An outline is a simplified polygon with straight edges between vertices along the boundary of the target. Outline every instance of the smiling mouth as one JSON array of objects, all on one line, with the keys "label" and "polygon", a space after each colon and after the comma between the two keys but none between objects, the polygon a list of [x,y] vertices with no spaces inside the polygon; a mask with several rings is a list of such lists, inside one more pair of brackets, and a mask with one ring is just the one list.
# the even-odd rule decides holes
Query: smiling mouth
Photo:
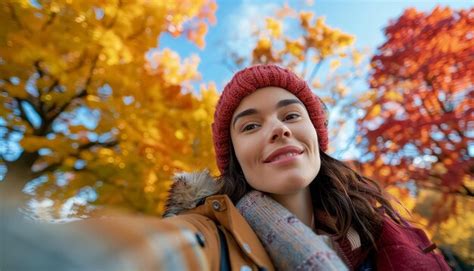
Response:
[{"label": "smiling mouth", "polygon": [[300,156],[304,151],[299,152],[301,153],[294,152],[290,152],[283,154],[279,155],[271,160],[272,161],[263,162],[269,164],[271,163],[274,163],[282,161],[290,161],[297,157],[298,156]]}]

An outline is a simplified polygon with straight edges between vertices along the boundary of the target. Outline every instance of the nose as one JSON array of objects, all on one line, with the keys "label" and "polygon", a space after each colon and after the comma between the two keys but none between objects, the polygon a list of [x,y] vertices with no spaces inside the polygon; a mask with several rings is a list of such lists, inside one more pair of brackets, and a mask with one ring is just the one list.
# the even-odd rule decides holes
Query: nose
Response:
[{"label": "nose", "polygon": [[285,137],[289,138],[291,135],[292,134],[290,129],[282,122],[278,122],[278,123],[274,125],[273,129],[271,131],[271,142],[273,142],[277,140]]}]

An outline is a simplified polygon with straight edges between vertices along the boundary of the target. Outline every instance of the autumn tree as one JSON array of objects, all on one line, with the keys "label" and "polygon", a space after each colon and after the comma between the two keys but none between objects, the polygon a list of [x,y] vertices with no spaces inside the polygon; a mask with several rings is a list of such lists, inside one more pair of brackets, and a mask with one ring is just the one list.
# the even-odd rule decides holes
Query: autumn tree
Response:
[{"label": "autumn tree", "polygon": [[274,63],[287,67],[306,80],[315,94],[321,98],[329,109],[330,133],[331,140],[330,147],[331,152],[338,151],[340,156],[350,144],[339,145],[341,140],[336,139],[341,135],[341,131],[348,131],[352,129],[346,125],[348,119],[355,115],[356,107],[353,106],[359,94],[351,89],[353,84],[362,78],[367,65],[364,51],[353,47],[355,37],[340,30],[332,27],[325,23],[325,18],[317,15],[307,7],[302,10],[297,10],[285,4],[283,7],[276,10],[274,14],[253,22],[254,29],[250,30],[252,39],[244,41],[251,44],[249,51],[241,50],[230,50],[230,61],[225,62],[232,71],[242,68],[248,65]]},{"label": "autumn tree", "polygon": [[457,11],[439,7],[428,13],[419,12],[414,9],[409,9],[396,21],[391,23],[385,30],[387,40],[372,59],[373,70],[370,80],[372,92],[366,94],[363,109],[367,112],[359,121],[362,145],[367,151],[368,162],[377,168],[369,173],[390,183],[414,180],[421,186],[441,190],[447,193],[457,193],[473,197],[472,178],[474,163],[472,152],[473,137],[471,133],[474,123],[474,72],[474,49],[472,45],[474,21],[473,19],[474,9]]},{"label": "autumn tree", "polygon": [[[435,240],[450,245],[468,260],[473,261],[468,255],[472,248],[473,233],[472,214],[474,203],[474,161],[473,157],[474,99],[474,47],[472,46],[474,37],[474,9],[454,11],[449,8],[438,7],[430,12],[421,12],[414,9],[407,9],[398,19],[393,21],[385,28],[386,42],[378,48],[378,51],[371,61],[373,69],[370,75],[371,91],[365,93],[360,102],[364,113],[358,121],[359,141],[363,154],[360,160],[360,169],[367,175],[382,182],[387,186],[397,186],[404,191],[398,194],[398,198],[405,202],[416,195],[412,208],[418,221],[425,221]],[[469,234],[463,236],[461,225]],[[457,243],[467,240],[464,244]],[[457,223],[458,230],[454,231]],[[462,218],[469,219],[463,222]]]},{"label": "autumn tree", "polygon": [[100,204],[130,207],[143,212],[160,213],[171,175],[176,170],[190,170],[196,168],[215,168],[209,129],[217,94],[213,84],[202,85],[200,95],[194,94],[193,85],[199,77],[197,70],[199,59],[195,56],[183,60],[171,49],[159,47],[159,35],[185,36],[202,49],[209,22],[214,23],[215,2],[211,0],[159,1],[2,1],[0,8],[0,96],[2,106],[0,112],[1,162],[7,169],[4,181],[0,183],[0,190],[5,193],[17,193],[27,184],[25,191],[34,195],[37,202],[48,199],[56,217],[62,214],[63,203],[70,203],[76,196]]}]

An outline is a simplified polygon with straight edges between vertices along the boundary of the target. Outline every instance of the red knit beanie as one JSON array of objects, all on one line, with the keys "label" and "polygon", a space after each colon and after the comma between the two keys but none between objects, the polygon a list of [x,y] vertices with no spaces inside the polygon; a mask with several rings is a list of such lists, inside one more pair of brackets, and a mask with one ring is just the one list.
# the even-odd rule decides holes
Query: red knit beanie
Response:
[{"label": "red knit beanie", "polygon": [[217,163],[220,172],[224,173],[228,167],[231,144],[230,135],[230,123],[235,110],[239,105],[242,99],[251,94],[258,89],[271,86],[282,88],[290,92],[303,102],[307,110],[318,135],[319,146],[322,151],[326,151],[328,146],[327,115],[326,108],[322,102],[310,89],[304,80],[300,78],[292,72],[288,70],[272,64],[265,65],[257,65],[242,70],[236,73],[224,89],[217,104],[214,116],[214,122],[212,125],[212,133]]}]

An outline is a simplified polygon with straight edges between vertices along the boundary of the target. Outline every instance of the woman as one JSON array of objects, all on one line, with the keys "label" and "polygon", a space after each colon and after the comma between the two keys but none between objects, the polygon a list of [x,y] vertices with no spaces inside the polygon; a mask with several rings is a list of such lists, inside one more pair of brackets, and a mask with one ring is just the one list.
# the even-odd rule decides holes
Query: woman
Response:
[{"label": "woman", "polygon": [[[305,82],[290,71],[274,65],[258,65],[237,72],[224,89],[216,108],[212,130],[217,162],[221,175],[216,183],[205,177],[192,177],[184,175],[174,186],[166,217],[175,214],[201,214],[217,225],[219,232],[231,246],[231,265],[235,258],[232,254],[243,254],[243,259],[251,258],[256,249],[261,257],[260,263],[253,261],[256,267],[287,269],[346,269],[340,257],[350,270],[450,270],[441,255],[434,253],[435,247],[421,230],[412,227],[397,214],[376,182],[358,174],[343,163],[326,154],[328,143],[327,118],[323,103],[311,91]],[[246,222],[234,211],[236,203]],[[242,235],[248,236],[247,241],[240,240]],[[228,213],[221,217],[215,211]],[[253,242],[252,249],[248,245],[249,239]],[[238,233],[239,229],[246,230],[245,234]],[[339,259],[331,248],[338,252]],[[182,199],[189,199],[184,205]],[[182,215],[173,218],[179,219]]]}]

